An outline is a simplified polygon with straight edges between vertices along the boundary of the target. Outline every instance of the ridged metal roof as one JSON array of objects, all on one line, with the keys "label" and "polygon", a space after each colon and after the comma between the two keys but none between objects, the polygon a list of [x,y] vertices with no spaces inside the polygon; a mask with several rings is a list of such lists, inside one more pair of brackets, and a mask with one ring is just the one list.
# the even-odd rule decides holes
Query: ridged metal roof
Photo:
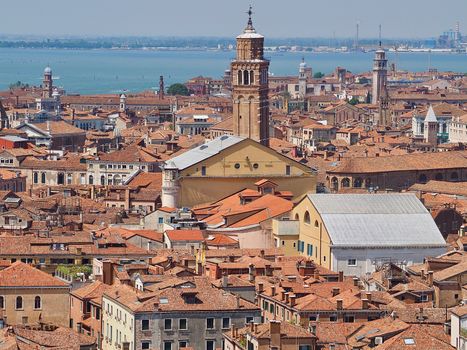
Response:
[{"label": "ridged metal roof", "polygon": [[333,246],[352,247],[437,247],[447,246],[444,239],[430,214],[414,194],[401,194],[309,194],[308,197],[318,211],[330,236]]}]

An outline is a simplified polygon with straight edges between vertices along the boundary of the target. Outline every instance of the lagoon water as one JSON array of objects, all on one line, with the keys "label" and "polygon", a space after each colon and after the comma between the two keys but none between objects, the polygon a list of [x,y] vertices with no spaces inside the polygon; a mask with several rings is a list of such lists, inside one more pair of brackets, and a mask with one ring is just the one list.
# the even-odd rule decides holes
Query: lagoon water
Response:
[{"label": "lagoon water", "polygon": [[[167,86],[175,82],[183,82],[194,76],[201,75],[217,78],[222,77],[224,70],[228,69],[230,62],[235,56],[235,51],[164,51],[142,50],[78,50],[1,48],[0,53],[0,90],[6,89],[9,84],[18,81],[32,85],[41,85],[44,66],[51,65],[55,79],[54,83],[62,87],[69,93],[91,94],[98,93],[116,93],[126,90],[132,92],[158,88],[159,75],[164,75]],[[374,53],[328,53],[266,52],[265,56],[271,61],[270,72],[276,75],[296,75],[302,56],[315,72],[329,73],[339,66],[344,67],[353,72],[362,72],[371,70]],[[467,54],[431,53],[389,53],[387,58],[401,69],[415,71],[424,71],[431,67],[444,70],[467,72]]]}]

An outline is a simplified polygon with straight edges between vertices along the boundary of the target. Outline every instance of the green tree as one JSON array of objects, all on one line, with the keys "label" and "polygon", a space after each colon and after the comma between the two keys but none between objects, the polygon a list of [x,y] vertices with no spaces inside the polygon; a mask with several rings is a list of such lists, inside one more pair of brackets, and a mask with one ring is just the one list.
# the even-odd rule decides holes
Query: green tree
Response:
[{"label": "green tree", "polygon": [[168,88],[167,93],[170,95],[180,95],[187,96],[189,95],[189,91],[187,87],[184,85],[180,83],[174,83]]},{"label": "green tree", "polygon": [[359,103],[359,101],[356,97],[352,97],[352,98],[353,99],[349,100],[349,104],[353,105],[354,106]]},{"label": "green tree", "polygon": [[320,72],[316,72],[313,76],[314,78],[319,79],[323,77],[324,77],[324,73]]},{"label": "green tree", "polygon": [[17,82],[10,84],[9,87],[10,90],[18,89],[22,89],[30,87],[28,86],[30,85],[20,82],[22,81],[17,81]]}]

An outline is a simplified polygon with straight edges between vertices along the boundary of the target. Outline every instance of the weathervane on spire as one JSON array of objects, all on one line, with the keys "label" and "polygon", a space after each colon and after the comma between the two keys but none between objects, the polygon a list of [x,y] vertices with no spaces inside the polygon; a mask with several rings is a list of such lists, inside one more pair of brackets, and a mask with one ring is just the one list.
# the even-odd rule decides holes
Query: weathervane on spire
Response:
[{"label": "weathervane on spire", "polygon": [[253,13],[252,8],[252,7],[250,4],[248,12],[245,13],[247,13],[249,17],[247,27],[248,29],[252,29],[253,27],[252,23],[252,19],[251,17]]}]

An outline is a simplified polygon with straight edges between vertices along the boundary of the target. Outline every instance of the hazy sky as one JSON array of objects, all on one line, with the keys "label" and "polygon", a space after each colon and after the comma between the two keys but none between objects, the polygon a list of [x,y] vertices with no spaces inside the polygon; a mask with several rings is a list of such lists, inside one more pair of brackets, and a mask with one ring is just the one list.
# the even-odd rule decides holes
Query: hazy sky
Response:
[{"label": "hazy sky", "polygon": [[254,24],[258,31],[268,37],[332,37],[335,32],[335,37],[353,37],[355,32],[355,22],[360,21],[360,37],[378,37],[378,24],[382,23],[383,37],[426,37],[437,36],[443,31],[454,27],[456,22],[460,22],[462,31],[467,35],[467,0],[288,0],[91,0],[14,0],[3,4],[0,25],[0,34],[75,35],[105,35],[192,36],[233,36],[239,33],[245,25],[247,8],[250,3],[254,6]]}]

